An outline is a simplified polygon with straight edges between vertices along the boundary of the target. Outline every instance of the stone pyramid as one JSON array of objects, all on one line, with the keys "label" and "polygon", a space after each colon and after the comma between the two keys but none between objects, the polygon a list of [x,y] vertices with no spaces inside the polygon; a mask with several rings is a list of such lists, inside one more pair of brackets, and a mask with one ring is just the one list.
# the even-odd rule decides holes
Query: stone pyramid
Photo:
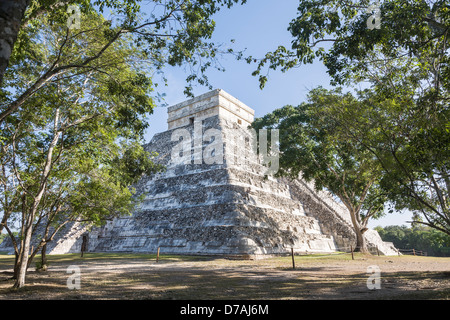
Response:
[{"label": "stone pyramid", "polygon": [[[168,130],[155,135],[145,149],[159,153],[158,161],[166,166],[166,172],[143,178],[136,187],[138,194],[145,194],[145,199],[139,209],[130,217],[119,218],[102,229],[90,234],[88,247],[93,251],[156,252],[158,247],[163,253],[219,255],[246,257],[290,252],[292,247],[297,252],[331,252],[347,248],[355,241],[350,221],[345,209],[325,193],[319,194],[313,191],[313,187],[300,180],[276,179],[266,173],[270,170],[255,148],[253,137],[248,128],[254,117],[254,110],[222,90],[215,90],[168,108]],[[375,231],[373,244],[387,248]]]},{"label": "stone pyramid", "polygon": [[[88,250],[92,252],[136,252],[155,253],[159,247],[161,252],[168,254],[219,255],[246,258],[288,253],[292,251],[304,253],[348,251],[356,242],[347,210],[326,193],[314,191],[313,186],[299,179],[295,180],[274,178],[271,174],[271,166],[276,163],[276,158],[264,157],[255,143],[254,134],[248,127],[254,119],[254,110],[222,90],[215,90],[168,108],[168,130],[155,135],[145,149],[159,154],[157,161],[167,167],[165,171],[142,179],[135,187],[138,195],[145,195],[144,200],[132,216],[117,218],[103,227],[82,233],[79,225],[75,226],[66,234],[61,235],[48,252],[53,253],[79,252],[83,235],[88,238]],[[365,234],[369,245],[376,246],[383,254],[397,254],[391,245],[383,242],[376,231],[370,230]]]}]

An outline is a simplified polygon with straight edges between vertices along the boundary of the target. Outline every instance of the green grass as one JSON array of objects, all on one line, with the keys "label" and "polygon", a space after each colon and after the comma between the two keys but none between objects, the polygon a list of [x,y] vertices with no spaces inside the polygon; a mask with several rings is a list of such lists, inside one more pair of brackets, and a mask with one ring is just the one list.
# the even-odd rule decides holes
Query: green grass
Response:
[{"label": "green grass", "polygon": [[[85,253],[83,257],[78,253],[63,254],[47,255],[48,263],[63,262],[78,262],[83,261],[85,262],[106,260],[110,261],[125,260],[141,260],[156,261],[156,254],[132,253]],[[233,263],[265,265],[277,265],[281,264],[292,265],[292,258],[290,255],[251,260],[230,259],[219,256],[183,255],[178,255],[162,254],[158,257],[160,262],[178,262],[223,261],[229,261]],[[352,255],[348,253],[335,253],[331,254],[319,254],[297,255],[294,256],[296,264],[323,263],[338,261],[352,261]],[[446,259],[450,261],[450,258],[413,256],[408,255],[400,256],[378,256],[359,253],[354,253],[354,261],[361,261],[371,259],[394,260],[429,261],[435,259]],[[0,266],[9,264],[14,262],[14,255],[8,255],[0,252]],[[36,255],[34,261],[40,260],[40,255]]]},{"label": "green grass", "polygon": [[[158,261],[162,263],[181,262],[208,262],[219,263],[223,265],[257,265],[279,267],[284,267],[288,268],[292,266],[292,257],[289,255],[253,260],[243,260],[229,259],[219,256],[204,256],[182,255],[175,255],[161,254]],[[85,253],[83,257],[78,253],[65,254],[47,255],[48,263],[51,265],[55,263],[66,263],[106,261],[131,260],[140,260],[156,262],[156,254],[124,253]],[[342,261],[353,261],[351,253],[335,253],[333,254],[319,254],[297,255],[294,256],[296,266],[308,265],[314,263],[318,263],[323,264]],[[411,256],[376,256],[359,253],[354,253],[354,262],[363,261],[369,259],[374,260],[378,259],[383,260],[405,261],[409,260],[420,261],[429,261],[433,259],[448,259],[450,263],[450,258],[427,257]],[[6,267],[14,263],[14,255],[0,254],[0,267]],[[40,255],[36,255],[33,262],[40,261]]]},{"label": "green grass", "polygon": [[[84,253],[83,257],[78,253],[71,253],[67,254],[57,254],[47,255],[47,260],[49,264],[62,262],[60,263],[69,262],[73,263],[80,262],[92,262],[106,260],[106,261],[129,260],[141,260],[156,261],[157,255],[153,254],[125,253]],[[215,258],[208,256],[172,255],[168,255],[164,254],[159,256],[159,262],[164,263],[164,262],[199,261],[208,261]],[[9,265],[14,263],[15,256],[2,253],[0,253],[0,267]],[[40,261],[41,255],[39,254],[34,257],[33,262]]]}]

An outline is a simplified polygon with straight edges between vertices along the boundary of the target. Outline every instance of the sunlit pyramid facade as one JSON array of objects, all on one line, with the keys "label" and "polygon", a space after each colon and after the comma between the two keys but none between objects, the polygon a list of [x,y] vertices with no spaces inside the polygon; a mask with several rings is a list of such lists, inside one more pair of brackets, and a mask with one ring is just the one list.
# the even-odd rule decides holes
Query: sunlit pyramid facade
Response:
[{"label": "sunlit pyramid facade", "polygon": [[[247,258],[288,253],[292,250],[303,253],[330,252],[348,250],[356,241],[347,210],[327,193],[317,193],[310,184],[303,181],[274,178],[277,169],[276,132],[272,132],[266,142],[262,133],[257,145],[255,132],[248,129],[254,118],[254,110],[222,90],[215,90],[168,108],[168,130],[157,134],[144,148],[149,151],[158,153],[157,161],[166,167],[165,171],[143,178],[135,187],[138,195],[144,195],[144,200],[131,216],[117,218],[103,227],[87,231],[81,226],[75,226],[58,238],[50,247],[50,253],[80,252],[83,240],[91,252],[131,252],[154,253],[160,248],[160,253],[204,255],[218,255]],[[370,246],[377,246],[382,254],[396,254],[395,248],[384,242],[374,230],[365,233]]]}]

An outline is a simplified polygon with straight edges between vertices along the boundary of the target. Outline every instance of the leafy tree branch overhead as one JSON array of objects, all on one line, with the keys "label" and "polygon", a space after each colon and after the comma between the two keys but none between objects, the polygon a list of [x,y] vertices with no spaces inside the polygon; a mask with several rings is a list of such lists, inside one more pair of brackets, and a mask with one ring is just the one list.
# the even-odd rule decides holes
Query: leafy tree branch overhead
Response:
[{"label": "leafy tree branch overhead", "polygon": [[[73,57],[78,56],[80,60],[108,44],[108,48],[90,64],[87,71],[83,68],[55,76],[55,81],[42,87],[26,99],[17,111],[7,116],[3,122],[1,136],[2,193],[1,206],[3,214],[0,229],[6,228],[13,241],[17,257],[15,268],[16,288],[24,285],[26,272],[34,256],[52,240],[57,232],[69,222],[80,221],[92,224],[100,224],[110,217],[130,213],[138,199],[134,199],[132,185],[143,175],[162,169],[152,162],[153,157],[142,149],[143,132],[148,125],[146,117],[154,108],[151,79],[142,72],[139,62],[147,58],[132,46],[132,39],[124,37],[110,44],[109,23],[94,11],[85,16],[83,28],[77,31],[77,37],[71,37],[64,24],[50,24],[43,14],[32,21],[40,26],[39,31],[31,24],[23,29],[28,39],[26,49],[12,59],[13,64],[6,74],[5,82],[18,91],[27,87],[33,77],[39,77],[41,71],[57,59],[61,63],[73,63]],[[30,253],[31,236],[43,227],[44,233]],[[15,237],[11,229],[14,224],[21,226],[19,236]]]},{"label": "leafy tree branch overhead", "polygon": [[[146,117],[152,113],[158,96],[155,90],[157,83],[153,76],[166,65],[180,66],[187,65],[192,66],[188,81],[209,85],[203,74],[207,68],[212,67],[220,52],[215,44],[208,41],[214,29],[213,14],[223,7],[230,7],[239,1],[152,1],[150,11],[142,11],[138,1],[96,1],[93,6],[89,1],[36,1],[31,2],[19,31],[0,92],[1,102],[0,120],[1,132],[1,208],[2,214],[0,228],[7,231],[15,246],[16,260],[14,269],[15,287],[19,288],[25,285],[26,272],[36,254],[42,249],[44,256],[46,246],[61,228],[74,221],[97,225],[114,216],[130,213],[139,200],[134,197],[133,184],[143,176],[164,169],[153,162],[154,155],[143,150],[143,132],[149,125]],[[68,3],[79,5],[81,16],[79,28],[68,28]],[[31,252],[31,237],[39,230],[44,230],[37,245]],[[107,8],[113,10],[118,19],[106,20],[100,12]],[[19,226],[20,231],[17,237],[11,227],[15,224]]]},{"label": "leafy tree branch overhead", "polygon": [[383,210],[387,197],[380,186],[381,168],[372,154],[362,146],[348,139],[339,123],[340,116],[346,108],[353,108],[359,103],[351,94],[342,95],[341,91],[332,92],[319,88],[309,92],[308,101],[296,107],[286,106],[255,120],[252,126],[256,129],[278,129],[280,133],[280,169],[277,173],[282,176],[288,176],[295,179],[300,177],[308,181],[313,181],[317,190],[327,190],[340,199],[348,210],[352,221],[357,241],[357,251],[368,252],[364,234],[367,229],[369,219],[383,215]]},{"label": "leafy tree branch overhead", "polygon": [[[450,9],[449,1],[434,1],[414,0],[408,1],[388,0],[379,2],[380,23],[378,28],[369,28],[373,5],[370,1],[299,0],[297,16],[290,23],[288,28],[293,38],[291,48],[280,46],[261,58],[248,57],[247,62],[257,64],[253,75],[259,77],[261,88],[269,79],[269,71],[278,69],[287,72],[291,69],[318,61],[325,65],[331,78],[331,84],[346,86],[356,92],[357,105],[341,110],[339,126],[345,129],[347,138],[373,154],[382,169],[380,183],[398,209],[407,208],[415,212],[415,222],[424,224],[450,234],[450,179],[449,149],[450,142],[449,117],[450,59],[449,51]],[[359,89],[362,85],[369,89],[363,92]]]},{"label": "leafy tree branch overhead", "polygon": [[[82,19],[88,17],[89,12],[96,11],[97,6],[101,12],[105,9],[110,9],[117,19],[109,22],[108,39],[100,46],[92,42],[80,55],[74,55],[71,61],[60,61],[61,53],[72,42],[83,36],[74,29],[69,30],[59,43],[52,61],[41,67],[28,87],[13,97],[9,96],[2,101],[0,108],[0,122],[4,120],[8,115],[16,111],[23,103],[27,99],[43,86],[55,81],[58,75],[64,75],[76,72],[85,72],[99,67],[95,65],[95,61],[107,50],[112,43],[123,37],[131,37],[133,41],[133,46],[143,51],[149,60],[153,71],[160,70],[166,65],[176,66],[189,65],[190,74],[186,77],[189,84],[197,82],[203,85],[210,86],[208,79],[204,72],[211,67],[221,68],[216,62],[219,54],[232,53],[232,49],[222,52],[219,46],[209,41],[216,25],[211,17],[223,7],[230,7],[236,3],[245,3],[245,0],[187,1],[174,0],[145,2],[145,10],[140,5],[142,1],[136,1],[128,0],[119,2],[109,1],[96,1],[92,4],[88,1],[68,1],[61,5],[56,1],[34,0],[26,13],[25,24],[21,22],[11,59],[20,59],[20,55],[25,51],[28,40],[25,32],[19,33],[22,28],[38,28],[33,17],[45,15],[49,23],[59,23],[64,27],[70,15],[67,11],[67,4],[74,4],[79,5]],[[185,91],[190,96],[192,87],[188,85]],[[8,87],[9,83],[4,83],[3,88]]]},{"label": "leafy tree branch overhead", "polygon": [[[334,84],[350,84],[355,78],[355,73],[359,74],[374,66],[370,63],[379,62],[379,58],[373,55],[379,53],[389,61],[404,58],[419,58],[432,53],[438,57],[445,58],[448,41],[448,33],[450,25],[450,13],[448,7],[448,1],[425,1],[421,0],[403,1],[394,0],[380,1],[379,6],[381,14],[380,29],[371,29],[366,25],[372,14],[368,9],[374,4],[370,1],[300,0],[297,15],[290,23],[288,29],[293,37],[291,49],[281,46],[261,58],[251,56],[247,62],[258,61],[257,69],[253,75],[260,75],[262,83],[268,80],[260,73],[265,69],[279,69],[283,71],[319,60],[325,64]],[[357,80],[374,80],[368,77]]]}]

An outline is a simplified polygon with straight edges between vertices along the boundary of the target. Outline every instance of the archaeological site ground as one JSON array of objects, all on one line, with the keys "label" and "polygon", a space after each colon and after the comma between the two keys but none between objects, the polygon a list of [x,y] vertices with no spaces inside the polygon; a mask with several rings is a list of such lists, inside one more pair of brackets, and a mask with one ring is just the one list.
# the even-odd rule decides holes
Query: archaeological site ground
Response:
[{"label": "archaeological site ground", "polygon": [[[339,251],[349,252],[355,247],[356,238],[348,210],[328,193],[315,191],[313,184],[300,179],[274,178],[277,168],[277,154],[273,154],[276,147],[275,133],[271,134],[270,140],[262,141],[261,134],[257,142],[254,131],[247,129],[254,119],[254,110],[223,90],[217,89],[168,108],[168,130],[157,134],[145,147],[146,151],[158,153],[156,161],[165,167],[166,171],[145,177],[135,186],[138,196],[143,196],[143,200],[132,216],[118,217],[101,228],[94,228],[78,223],[71,224],[46,246],[49,254],[57,254],[79,252],[84,241],[88,252],[120,252],[155,253],[159,247],[164,253],[199,255],[211,255],[246,258],[258,258],[287,253],[325,253]],[[397,251],[391,243],[384,243],[376,231],[367,229],[365,236],[369,248],[386,255],[397,255]],[[13,254],[14,250],[10,240],[0,244],[0,250]],[[261,147],[272,143],[271,154]],[[36,231],[35,246],[40,240]]]},{"label": "archaeological site ground", "polygon": [[[14,258],[12,244],[7,239],[0,245],[0,299],[100,300],[105,299],[136,300],[140,299],[177,300],[325,300],[329,299],[382,300],[405,299],[450,299],[450,258],[423,257],[401,255],[393,245],[382,240],[376,231],[368,230],[365,234],[371,254],[352,253],[356,241],[347,210],[327,193],[315,191],[313,185],[300,179],[294,180],[273,177],[269,171],[276,168],[276,158],[272,155],[255,152],[254,135],[247,127],[253,120],[254,113],[252,109],[222,90],[215,90],[168,108],[168,130],[158,134],[145,146],[146,150],[158,153],[157,161],[166,167],[165,171],[143,178],[135,187],[143,201],[131,216],[117,218],[98,229],[75,222],[60,233],[56,239],[47,245],[49,264],[48,271],[35,271],[35,264],[41,259],[38,254],[29,269],[26,287],[20,290],[11,290]],[[83,242],[86,250],[80,254]]]},{"label": "archaeological site ground", "polygon": [[[227,300],[405,300],[450,300],[450,258],[407,256],[366,256],[356,253],[353,261],[351,254],[295,256],[295,270],[290,256],[255,260],[234,260],[214,257],[173,255],[161,254],[159,261],[156,261],[156,254],[140,254],[86,253],[82,259],[79,254],[49,255],[49,269],[45,272],[38,272],[30,268],[27,287],[22,290],[13,290],[11,281],[13,257],[6,255],[0,255],[0,300],[22,299],[37,300],[43,299],[96,300],[110,299],[117,300]],[[378,266],[380,271],[380,289],[368,289],[367,283],[372,275],[367,269],[371,266]],[[66,272],[70,266],[78,266],[80,270],[80,289],[69,289],[70,277],[74,274]]]}]

